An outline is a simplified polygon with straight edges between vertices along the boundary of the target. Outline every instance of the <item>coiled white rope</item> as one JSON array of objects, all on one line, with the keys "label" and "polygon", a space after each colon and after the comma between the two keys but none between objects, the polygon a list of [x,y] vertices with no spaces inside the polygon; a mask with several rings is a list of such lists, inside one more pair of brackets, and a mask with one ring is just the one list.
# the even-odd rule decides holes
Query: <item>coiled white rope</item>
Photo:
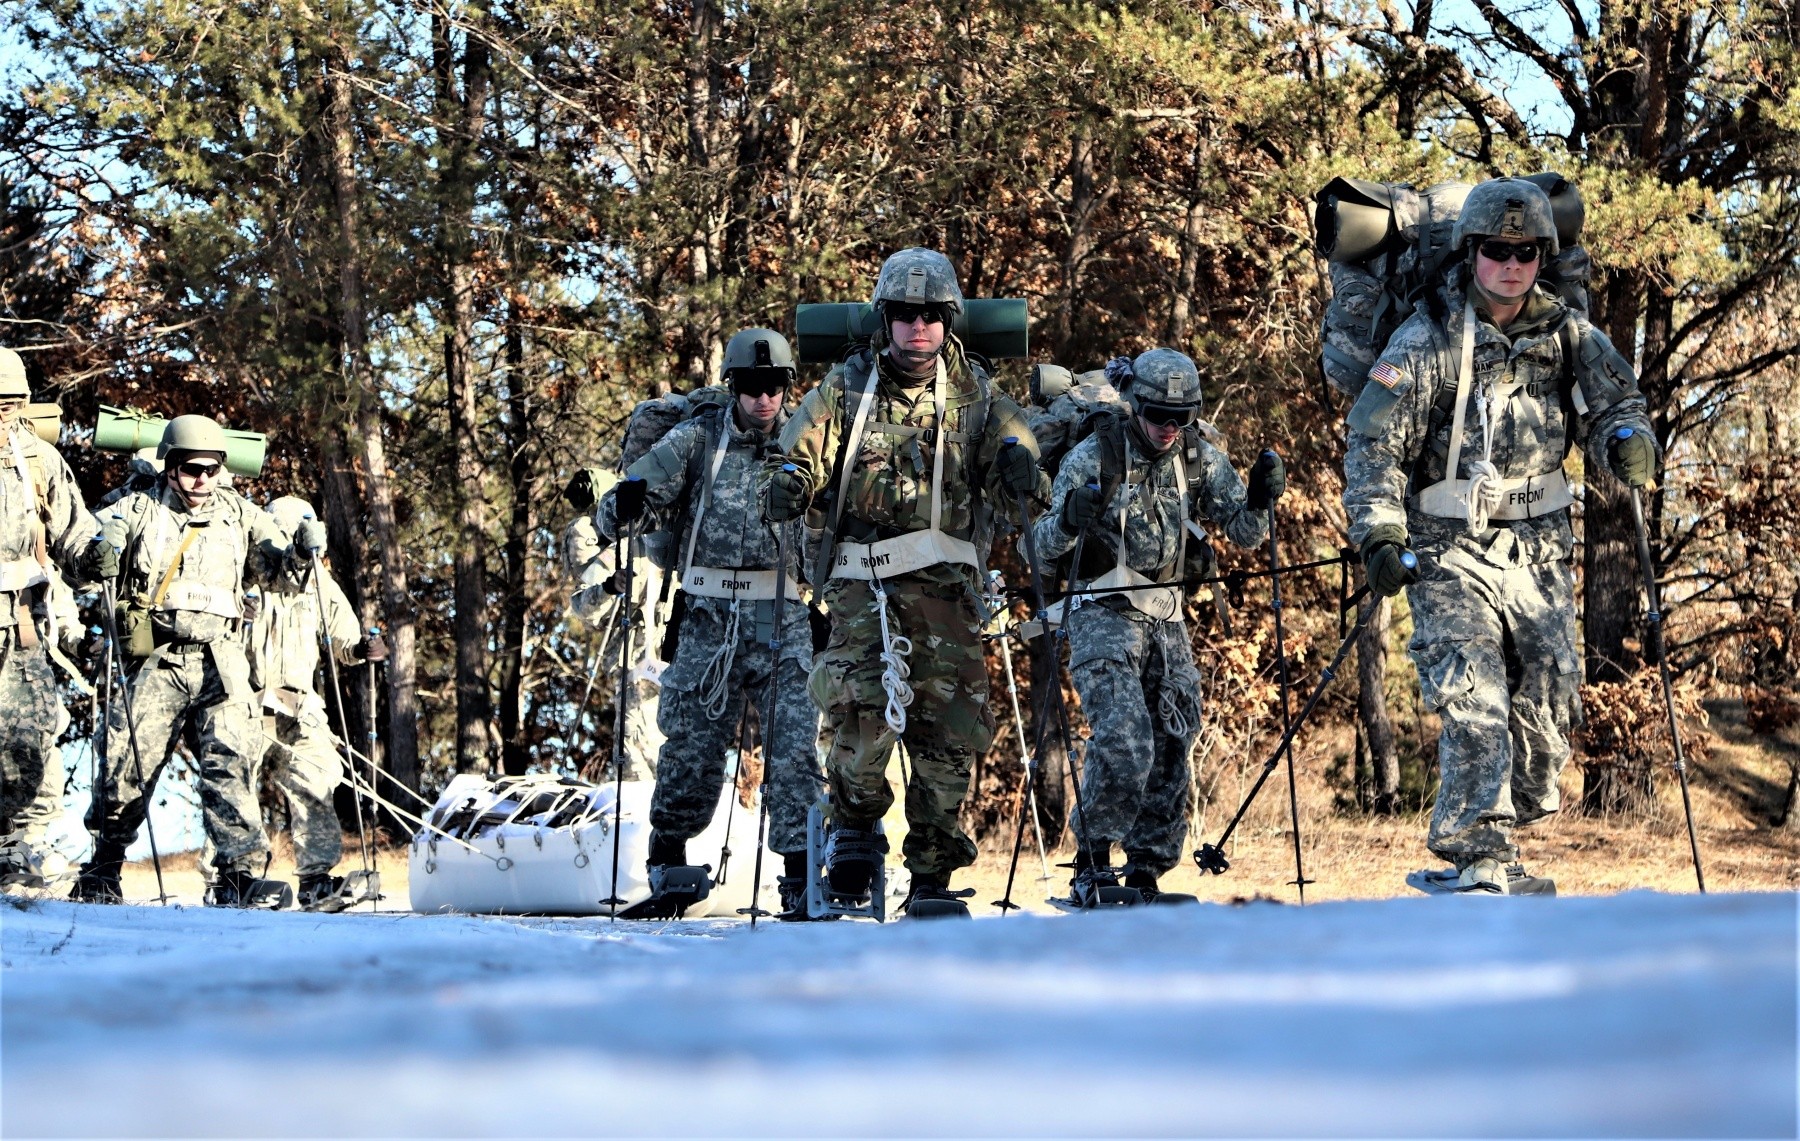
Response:
[{"label": "coiled white rope", "polygon": [[907,723],[906,709],[913,702],[914,692],[906,680],[910,675],[910,667],[907,660],[913,648],[912,642],[905,636],[896,634],[891,630],[886,589],[878,578],[873,583],[883,649],[880,658],[885,667],[882,674],[882,685],[887,694],[885,721],[897,736],[904,734]]},{"label": "coiled white rope", "polygon": [[717,721],[724,715],[730,696],[728,683],[740,633],[740,615],[739,600],[733,597],[722,643],[709,660],[700,680],[698,689],[702,707],[710,720]]},{"label": "coiled white rope", "polygon": [[1487,529],[1492,512],[1500,506],[1502,495],[1500,473],[1491,460],[1493,441],[1493,430],[1491,402],[1491,387],[1485,384],[1477,396],[1477,406],[1483,432],[1483,459],[1470,461],[1468,468],[1470,475],[1467,494],[1468,521],[1473,534],[1480,534]]}]

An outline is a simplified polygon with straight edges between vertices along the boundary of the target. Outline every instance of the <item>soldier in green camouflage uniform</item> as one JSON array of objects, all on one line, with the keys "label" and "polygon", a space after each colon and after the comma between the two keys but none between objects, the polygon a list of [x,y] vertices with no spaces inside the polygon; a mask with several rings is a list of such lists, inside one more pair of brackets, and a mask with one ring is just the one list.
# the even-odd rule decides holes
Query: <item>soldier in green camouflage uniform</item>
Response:
[{"label": "soldier in green camouflage uniform", "polygon": [[[775,738],[767,742],[769,846],[786,858],[781,884],[783,918],[804,919],[806,814],[822,783],[817,757],[818,713],[805,688],[812,649],[806,607],[798,598],[803,531],[797,521],[788,523],[787,601],[782,608],[779,660],[773,663],[777,545],[775,529],[764,520],[764,466],[788,417],[782,405],[796,376],[791,350],[780,334],[762,328],[736,333],[726,348],[723,370],[736,398],[731,405],[701,404],[695,417],[674,427],[627,471],[627,478],[644,480],[643,511],[674,534],[683,594],[673,660],[664,671],[658,719],[665,741],[660,752],[650,816],[653,830],[648,861],[652,868],[687,865],[686,841],[711,824],[724,787],[727,753],[736,743],[740,717],[751,704],[762,727],[775,726]],[[602,535],[615,540],[622,526],[619,484],[601,498],[595,516]]]},{"label": "soldier in green camouflage uniform", "polygon": [[[333,797],[343,778],[344,764],[328,722],[326,704],[314,688],[321,663],[320,634],[327,632],[336,661],[344,667],[386,659],[386,645],[379,637],[363,639],[355,610],[329,572],[314,575],[303,587],[276,578],[261,594],[248,630],[250,681],[259,698],[264,747],[259,758],[291,805],[299,903],[309,910],[325,904],[342,890],[344,879],[331,874],[342,853],[342,830]],[[316,516],[308,502],[289,495],[272,501],[267,509],[282,535],[292,540],[303,522]]]},{"label": "soldier in green camouflage uniform", "polygon": [[76,578],[92,576],[102,555],[94,539],[97,530],[68,466],[56,450],[38,438],[23,416],[30,392],[22,359],[11,350],[0,349],[0,710],[6,711],[0,718],[0,883],[42,886],[36,857],[22,834],[25,813],[37,795],[53,759],[60,705],[48,650],[57,636],[47,598],[51,579],[63,568]]},{"label": "soldier in green camouflage uniform", "polygon": [[146,816],[148,799],[178,738],[184,736],[197,762],[203,822],[215,851],[212,902],[230,906],[249,905],[254,874],[265,867],[268,847],[253,779],[263,745],[248,662],[240,632],[246,583],[301,585],[314,553],[324,550],[325,528],[316,518],[300,522],[292,549],[271,518],[219,483],[227,446],[222,428],[205,416],[189,415],[172,419],[163,436],[164,481],[156,491],[129,493],[110,508],[103,527],[107,546],[118,553],[121,609],[129,613],[120,633],[134,659],[130,687],[133,721],[128,725],[125,701],[114,702],[107,726],[107,754],[86,822],[97,847],[76,883],[75,898],[96,902],[117,902],[122,858]]},{"label": "soldier in green camouflage uniform", "polygon": [[[1071,827],[1077,839],[1076,871],[1070,897],[1083,906],[1094,905],[1098,888],[1116,886],[1110,851],[1119,842],[1127,859],[1125,884],[1153,897],[1158,877],[1179,862],[1187,832],[1192,746],[1200,726],[1200,682],[1184,617],[1186,599],[1178,586],[1073,598],[1065,628],[1071,647],[1070,671],[1093,734]],[[1052,561],[1081,545],[1081,566],[1070,574],[1076,585],[1106,588],[1176,582],[1184,577],[1187,546],[1204,538],[1197,525],[1211,521],[1240,546],[1256,546],[1267,534],[1268,512],[1247,508],[1245,487],[1225,453],[1202,433],[1200,379],[1192,359],[1172,349],[1154,349],[1135,358],[1127,398],[1132,411],[1103,422],[1066,457],[1055,482],[1051,509],[1035,523],[1039,557]],[[1254,499],[1265,504],[1285,486],[1285,473],[1272,452],[1252,472]]]},{"label": "soldier in green camouflage uniform", "polygon": [[[916,896],[943,896],[954,871],[973,862],[977,849],[957,822],[975,756],[990,745],[994,725],[980,634],[979,560],[994,510],[1011,511],[1018,492],[1042,497],[1049,483],[1036,466],[1037,446],[1018,404],[999,391],[947,331],[963,300],[949,260],[932,250],[910,249],[892,255],[882,268],[873,297],[879,320],[876,349],[838,365],[803,401],[780,441],[798,472],[771,475],[771,518],[790,518],[812,504],[811,523],[829,537],[813,566],[832,617],[828,646],[814,658],[809,688],[829,723],[834,852],[862,851],[853,870],[847,857],[832,862],[832,888],[848,896],[865,894],[873,859],[886,845],[872,830],[894,800],[885,774],[897,738],[913,762],[905,805],[909,829],[903,849]],[[845,449],[846,433],[861,419],[860,443]]]},{"label": "soldier in green camouflage uniform", "polygon": [[[1431,307],[1423,306],[1391,338],[1349,416],[1345,500],[1352,541],[1360,545],[1371,586],[1385,595],[1407,590],[1415,628],[1411,646],[1425,705],[1441,717],[1440,786],[1427,845],[1456,866],[1455,890],[1502,894],[1525,880],[1513,831],[1558,809],[1560,777],[1581,712],[1565,451],[1576,442],[1586,445],[1590,472],[1606,470],[1635,487],[1649,482],[1658,461],[1634,371],[1603,333],[1536,284],[1538,265],[1559,249],[1549,199],[1523,179],[1495,179],[1477,187],[1465,202],[1454,239],[1467,256]],[[1401,562],[1409,546],[1419,556],[1416,573]],[[1634,429],[1627,441],[1614,440],[1620,428]]]}]

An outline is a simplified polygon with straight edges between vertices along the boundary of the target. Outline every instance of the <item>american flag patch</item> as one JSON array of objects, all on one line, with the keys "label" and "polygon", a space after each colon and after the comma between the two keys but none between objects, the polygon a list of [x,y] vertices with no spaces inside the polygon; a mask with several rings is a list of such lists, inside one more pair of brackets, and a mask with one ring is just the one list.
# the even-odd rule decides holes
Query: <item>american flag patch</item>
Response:
[{"label": "american flag patch", "polygon": [[1383,360],[1376,363],[1369,373],[1369,379],[1378,383],[1389,390],[1393,390],[1407,380],[1406,374],[1389,361]]}]

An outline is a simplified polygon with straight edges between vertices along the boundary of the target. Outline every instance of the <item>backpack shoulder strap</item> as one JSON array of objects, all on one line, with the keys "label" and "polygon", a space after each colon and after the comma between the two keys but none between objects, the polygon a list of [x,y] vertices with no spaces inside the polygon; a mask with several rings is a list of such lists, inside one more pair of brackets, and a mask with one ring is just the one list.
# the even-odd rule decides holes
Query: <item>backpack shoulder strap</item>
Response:
[{"label": "backpack shoulder strap", "polygon": [[1100,456],[1100,502],[1108,505],[1126,476],[1127,465],[1126,428],[1125,419],[1116,412],[1103,410],[1090,415],[1090,419],[1094,421],[1093,430]]},{"label": "backpack shoulder strap", "polygon": [[1564,320],[1558,330],[1558,341],[1562,358],[1558,389],[1558,396],[1564,419],[1565,444],[1564,453],[1565,460],[1574,446],[1580,419],[1579,395],[1575,370],[1579,348],[1574,327],[1575,321],[1571,317]]}]

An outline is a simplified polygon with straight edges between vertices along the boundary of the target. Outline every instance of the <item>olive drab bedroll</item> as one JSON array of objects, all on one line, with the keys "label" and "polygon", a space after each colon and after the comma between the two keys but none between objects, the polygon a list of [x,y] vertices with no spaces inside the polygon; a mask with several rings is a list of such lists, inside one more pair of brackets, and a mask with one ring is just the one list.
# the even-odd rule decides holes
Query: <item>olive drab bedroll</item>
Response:
[{"label": "olive drab bedroll", "polygon": [[[1457,225],[1472,188],[1468,183],[1446,182],[1421,190],[1408,185],[1342,177],[1334,179],[1315,195],[1314,217],[1316,252],[1329,260],[1332,295],[1321,324],[1322,370],[1329,385],[1353,399],[1358,396],[1389,337],[1421,302],[1427,302],[1444,274],[1461,256]],[[1539,279],[1573,309],[1586,313],[1592,259],[1578,243],[1586,211],[1577,187],[1558,173],[1546,172],[1525,178],[1549,196],[1558,249],[1543,265]]]}]

